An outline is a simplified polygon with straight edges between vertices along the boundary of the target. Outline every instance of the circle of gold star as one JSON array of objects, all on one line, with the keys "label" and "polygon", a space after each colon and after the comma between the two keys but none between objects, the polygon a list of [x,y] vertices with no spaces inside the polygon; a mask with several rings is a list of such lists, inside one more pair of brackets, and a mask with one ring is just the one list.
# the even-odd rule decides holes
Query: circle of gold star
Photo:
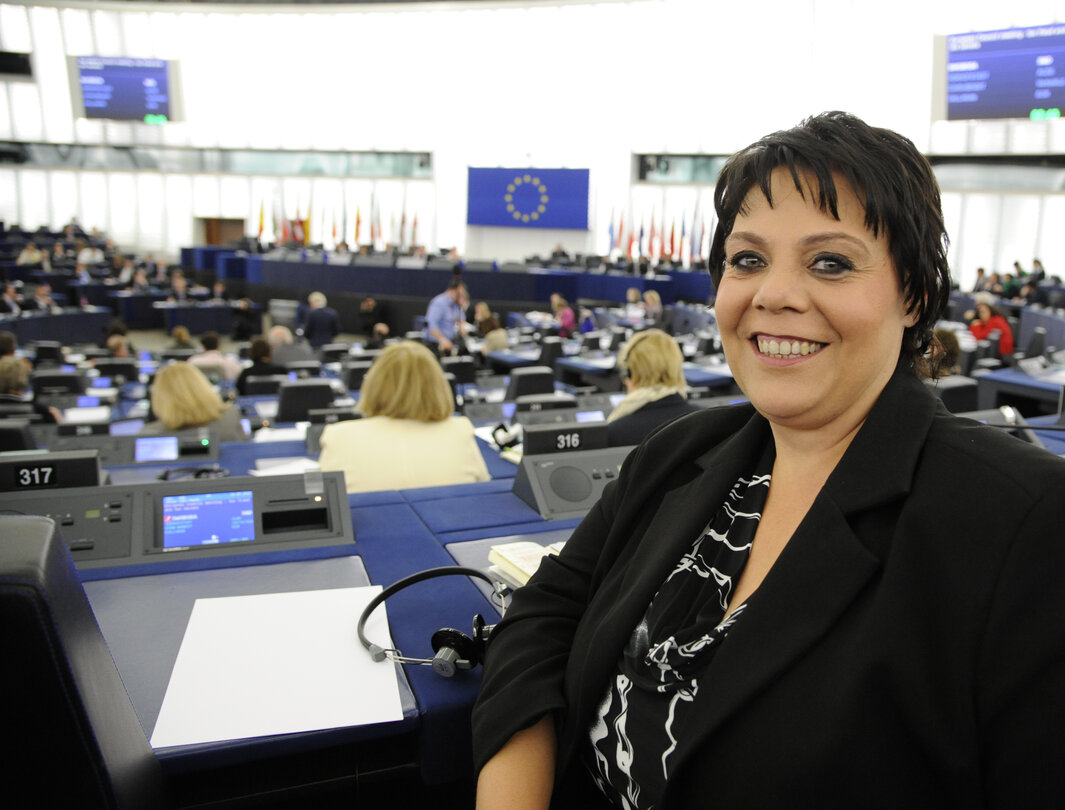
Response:
[{"label": "circle of gold star", "polygon": [[538,220],[545,211],[549,200],[546,185],[541,182],[540,178],[529,174],[525,174],[521,176],[515,176],[512,182],[507,185],[504,197],[507,212],[511,214],[514,220],[525,223]]}]

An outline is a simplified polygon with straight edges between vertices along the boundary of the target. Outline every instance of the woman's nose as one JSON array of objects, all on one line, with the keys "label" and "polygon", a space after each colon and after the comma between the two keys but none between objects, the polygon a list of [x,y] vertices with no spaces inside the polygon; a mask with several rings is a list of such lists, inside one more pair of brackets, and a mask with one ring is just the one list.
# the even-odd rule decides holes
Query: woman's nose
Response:
[{"label": "woman's nose", "polygon": [[802,270],[777,264],[769,267],[759,275],[759,285],[752,302],[755,307],[771,311],[790,309],[800,311],[806,307],[808,302],[808,294],[804,284],[804,275]]}]

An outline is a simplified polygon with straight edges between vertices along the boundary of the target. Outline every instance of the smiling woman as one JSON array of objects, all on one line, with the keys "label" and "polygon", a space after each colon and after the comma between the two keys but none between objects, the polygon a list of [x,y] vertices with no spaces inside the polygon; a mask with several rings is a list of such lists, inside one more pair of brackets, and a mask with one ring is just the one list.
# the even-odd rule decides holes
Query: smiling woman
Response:
[{"label": "smiling woman", "polygon": [[559,555],[546,559],[492,634],[474,724],[479,807],[779,807],[1009,807],[1065,791],[1058,765],[1065,753],[1057,719],[1065,714],[1065,545],[1056,539],[1065,519],[1065,462],[1045,451],[946,412],[920,379],[930,338],[950,288],[939,192],[927,163],[907,139],[842,113],[828,113],[762,139],[728,160],[719,182],[711,268],[719,291],[716,309],[729,364],[751,404],[704,410],[671,422],[641,443]]}]

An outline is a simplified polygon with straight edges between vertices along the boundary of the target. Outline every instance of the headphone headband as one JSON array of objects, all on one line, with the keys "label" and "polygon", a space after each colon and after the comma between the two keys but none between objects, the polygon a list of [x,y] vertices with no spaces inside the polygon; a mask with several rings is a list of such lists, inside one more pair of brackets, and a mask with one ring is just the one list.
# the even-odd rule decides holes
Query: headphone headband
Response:
[{"label": "headphone headband", "polygon": [[[405,657],[399,649],[382,647],[369,641],[365,634],[365,626],[369,617],[377,607],[387,599],[402,590],[419,582],[438,577],[460,575],[480,579],[492,586],[494,595],[501,597],[506,587],[478,569],[462,566],[442,566],[421,571],[401,579],[384,589],[368,603],[359,618],[356,630],[358,639],[376,663],[389,659],[394,662],[428,665],[447,677],[457,669],[469,668],[479,662],[474,660],[470,666],[464,664],[471,659],[465,656],[454,666],[440,666],[439,655],[431,659]],[[491,631],[491,626],[485,626],[482,616],[476,615],[474,621],[475,638],[470,642],[483,645]],[[463,634],[445,628],[433,635],[434,654],[437,652],[437,641],[450,648],[454,639],[448,634]]]}]

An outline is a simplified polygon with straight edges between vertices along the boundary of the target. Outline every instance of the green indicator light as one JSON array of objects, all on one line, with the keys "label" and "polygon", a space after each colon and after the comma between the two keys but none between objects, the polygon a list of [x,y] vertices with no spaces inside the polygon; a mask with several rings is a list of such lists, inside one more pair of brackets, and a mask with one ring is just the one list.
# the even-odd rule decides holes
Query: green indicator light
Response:
[{"label": "green indicator light", "polygon": [[208,438],[204,438],[202,439],[201,440],[201,445],[204,446],[208,446],[210,442]]},{"label": "green indicator light", "polygon": [[144,118],[144,123],[155,125],[167,123],[168,119],[166,115],[158,114],[146,114]]},{"label": "green indicator light", "polygon": [[1058,108],[1050,108],[1046,110],[1046,119],[1056,119],[1061,117],[1061,110]]}]

